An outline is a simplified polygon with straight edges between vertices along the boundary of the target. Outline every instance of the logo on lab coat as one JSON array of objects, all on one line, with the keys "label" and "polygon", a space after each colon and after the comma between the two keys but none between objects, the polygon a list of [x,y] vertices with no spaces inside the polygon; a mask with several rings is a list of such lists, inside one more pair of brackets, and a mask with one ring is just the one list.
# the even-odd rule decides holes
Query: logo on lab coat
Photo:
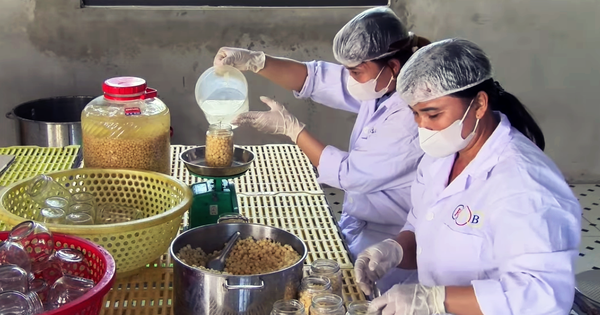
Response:
[{"label": "logo on lab coat", "polygon": [[475,226],[479,226],[481,221],[481,216],[470,209],[469,206],[460,205],[455,208],[452,214],[452,218],[457,226],[464,226],[468,224]]}]

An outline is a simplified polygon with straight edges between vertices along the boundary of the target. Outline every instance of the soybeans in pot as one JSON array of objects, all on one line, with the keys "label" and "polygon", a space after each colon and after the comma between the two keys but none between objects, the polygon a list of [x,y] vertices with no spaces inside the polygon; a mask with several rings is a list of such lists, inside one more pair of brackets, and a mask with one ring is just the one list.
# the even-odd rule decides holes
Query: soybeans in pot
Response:
[{"label": "soybeans in pot", "polygon": [[206,134],[206,146],[205,155],[206,165],[212,167],[227,167],[231,166],[233,159],[234,146],[233,143],[233,133],[231,125],[217,124],[211,124]]}]

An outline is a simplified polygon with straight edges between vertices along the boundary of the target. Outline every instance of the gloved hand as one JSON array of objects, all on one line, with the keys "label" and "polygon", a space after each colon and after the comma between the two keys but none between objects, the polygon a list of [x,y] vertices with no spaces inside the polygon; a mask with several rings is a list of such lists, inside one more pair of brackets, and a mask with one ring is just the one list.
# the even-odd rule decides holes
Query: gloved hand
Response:
[{"label": "gloved hand", "polygon": [[234,67],[242,71],[250,70],[256,73],[263,69],[265,65],[265,56],[264,52],[245,50],[247,49],[236,48],[222,47],[217,53],[212,64],[216,67],[223,65],[226,65]]},{"label": "gloved hand", "polygon": [[263,96],[260,99],[272,109],[269,111],[254,111],[241,114],[234,118],[232,122],[233,125],[249,125],[258,130],[265,133],[286,135],[296,142],[299,134],[304,129],[305,124],[300,122],[297,118],[288,112],[283,105],[267,97]]},{"label": "gloved hand", "polygon": [[410,284],[408,285],[396,285],[380,297],[375,299],[370,303],[369,312],[377,313],[380,310],[382,315],[434,315],[446,313],[444,304],[445,298],[445,286],[439,286],[429,287],[418,284]]},{"label": "gloved hand", "polygon": [[399,265],[403,257],[403,249],[394,239],[387,239],[370,247],[359,254],[354,267],[357,281],[362,291],[367,295],[371,295],[372,288],[375,282],[382,278],[387,272]]}]

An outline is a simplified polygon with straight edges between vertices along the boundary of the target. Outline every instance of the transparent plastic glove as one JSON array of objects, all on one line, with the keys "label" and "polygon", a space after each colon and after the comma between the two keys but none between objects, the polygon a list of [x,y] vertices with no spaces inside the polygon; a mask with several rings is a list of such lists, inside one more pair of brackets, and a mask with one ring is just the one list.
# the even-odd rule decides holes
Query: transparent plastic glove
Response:
[{"label": "transparent plastic glove", "polygon": [[252,71],[256,73],[263,69],[265,65],[265,52],[245,50],[247,49],[236,48],[222,47],[217,53],[212,64],[216,67],[223,65],[226,65],[234,67],[242,71]]},{"label": "transparent plastic glove", "polygon": [[445,297],[445,286],[439,286],[429,287],[418,284],[411,284],[409,285],[396,285],[380,297],[373,300],[370,304],[369,311],[376,313],[380,311],[382,315],[425,315],[446,314],[444,305]]},{"label": "transparent plastic glove", "polygon": [[254,111],[241,114],[236,117],[231,124],[240,126],[244,125],[248,125],[264,133],[286,135],[296,142],[299,134],[304,128],[305,124],[300,122],[297,118],[288,112],[283,105],[267,97],[263,96],[260,99],[272,109],[269,111]]},{"label": "transparent plastic glove", "polygon": [[370,247],[359,254],[354,267],[357,281],[362,291],[367,295],[371,295],[372,288],[375,282],[382,278],[387,272],[399,265],[403,257],[403,249],[394,239],[387,239]]}]

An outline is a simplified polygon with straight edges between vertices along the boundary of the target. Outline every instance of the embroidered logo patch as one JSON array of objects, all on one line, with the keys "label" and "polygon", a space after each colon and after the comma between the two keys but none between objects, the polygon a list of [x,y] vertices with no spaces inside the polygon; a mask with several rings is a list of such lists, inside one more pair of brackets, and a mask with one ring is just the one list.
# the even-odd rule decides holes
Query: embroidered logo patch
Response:
[{"label": "embroidered logo patch", "polygon": [[475,226],[481,226],[481,215],[472,211],[469,206],[462,205],[458,205],[452,213],[452,218],[457,226],[464,226],[468,224]]}]

